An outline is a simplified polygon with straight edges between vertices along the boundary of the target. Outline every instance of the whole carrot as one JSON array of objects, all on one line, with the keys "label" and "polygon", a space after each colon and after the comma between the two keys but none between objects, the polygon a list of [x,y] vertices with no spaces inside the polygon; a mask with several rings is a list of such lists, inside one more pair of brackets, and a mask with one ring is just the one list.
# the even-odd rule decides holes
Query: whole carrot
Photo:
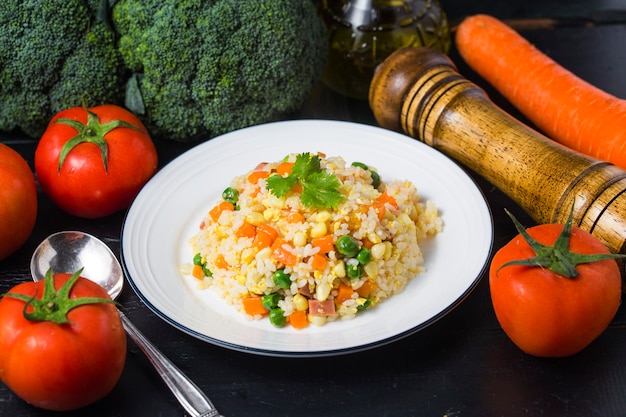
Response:
[{"label": "whole carrot", "polygon": [[500,20],[486,15],[474,15],[463,20],[458,27],[455,40],[458,51],[468,65],[495,88],[546,135],[568,147],[598,159],[608,161],[626,170],[626,101],[609,94],[581,79],[538,50],[519,34]]}]

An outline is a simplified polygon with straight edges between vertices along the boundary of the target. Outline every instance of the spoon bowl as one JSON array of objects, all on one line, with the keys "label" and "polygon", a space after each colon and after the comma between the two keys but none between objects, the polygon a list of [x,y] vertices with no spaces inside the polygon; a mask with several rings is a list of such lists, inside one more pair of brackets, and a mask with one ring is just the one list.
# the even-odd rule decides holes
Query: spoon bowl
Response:
[{"label": "spoon bowl", "polygon": [[[73,273],[83,268],[81,276],[95,282],[103,287],[113,299],[117,298],[122,291],[124,280],[124,273],[118,260],[109,247],[101,240],[84,232],[74,231],[63,231],[52,234],[37,247],[32,256],[30,265],[33,281],[42,281],[49,269],[54,273]],[[121,321],[127,333],[135,343],[144,353],[156,369],[161,377],[186,411],[193,417],[222,417],[205,394],[164,355],[139,331],[123,312],[118,310]]]},{"label": "spoon bowl", "polygon": [[52,234],[37,247],[32,256],[30,267],[32,276],[34,281],[39,281],[43,279],[46,273],[50,268],[54,272],[73,273],[82,268],[81,276],[95,282],[103,287],[108,292],[112,299],[116,299],[122,291],[124,280],[124,275],[120,265],[110,248],[101,240],[87,233],[75,231],[65,231]]}]

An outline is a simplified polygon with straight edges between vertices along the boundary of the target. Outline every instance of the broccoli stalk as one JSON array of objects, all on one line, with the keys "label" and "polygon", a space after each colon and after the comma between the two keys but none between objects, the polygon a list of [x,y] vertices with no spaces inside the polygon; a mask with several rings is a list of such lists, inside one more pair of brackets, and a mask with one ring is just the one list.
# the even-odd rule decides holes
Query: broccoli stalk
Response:
[{"label": "broccoli stalk", "polygon": [[7,0],[0,2],[0,104],[0,130],[8,131],[18,129],[35,138],[41,134],[54,114],[69,107],[107,103],[117,104],[123,101],[123,79],[124,67],[115,43],[115,35],[112,29],[97,11],[102,6],[107,6],[107,0]]},{"label": "broccoli stalk", "polygon": [[211,1],[189,0],[118,0],[113,9],[112,19],[119,36],[119,50],[126,65],[133,73],[127,84],[126,105],[139,116],[154,135],[182,141],[213,137],[236,129],[279,119],[300,108],[320,76],[324,66],[327,48],[326,30],[310,0],[215,0]]}]

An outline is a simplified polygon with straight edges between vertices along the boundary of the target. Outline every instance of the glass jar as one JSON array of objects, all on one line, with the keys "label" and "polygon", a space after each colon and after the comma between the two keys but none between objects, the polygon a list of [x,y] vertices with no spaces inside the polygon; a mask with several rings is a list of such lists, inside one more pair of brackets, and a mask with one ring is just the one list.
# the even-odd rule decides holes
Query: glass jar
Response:
[{"label": "glass jar", "polygon": [[392,53],[401,48],[413,46],[426,46],[447,54],[450,46],[450,31],[446,15],[437,0],[416,0],[410,1],[388,0],[320,0],[317,4],[318,10],[329,31],[329,52],[327,64],[323,76],[323,82],[333,90],[353,98],[367,99],[371,80],[376,66]]}]

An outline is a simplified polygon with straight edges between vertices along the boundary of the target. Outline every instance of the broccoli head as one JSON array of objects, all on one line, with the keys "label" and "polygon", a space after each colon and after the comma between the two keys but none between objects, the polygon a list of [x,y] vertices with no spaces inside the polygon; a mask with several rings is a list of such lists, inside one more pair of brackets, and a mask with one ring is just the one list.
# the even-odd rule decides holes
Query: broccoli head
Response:
[{"label": "broccoli head", "polygon": [[54,114],[66,108],[84,104],[88,105],[123,102],[123,78],[124,66],[116,47],[114,32],[105,20],[98,17],[98,0],[87,2],[80,0],[8,0],[0,2],[0,116],[0,130],[20,129],[30,136],[40,136]]},{"label": "broccoli head", "polygon": [[180,141],[208,138],[251,125],[277,120],[296,110],[302,105],[320,76],[325,63],[327,48],[326,28],[318,16],[311,0],[215,0],[211,1],[193,0],[118,0],[113,9],[113,23],[119,38],[118,47],[126,66],[134,73],[127,84],[126,105],[141,117],[153,134]]}]

